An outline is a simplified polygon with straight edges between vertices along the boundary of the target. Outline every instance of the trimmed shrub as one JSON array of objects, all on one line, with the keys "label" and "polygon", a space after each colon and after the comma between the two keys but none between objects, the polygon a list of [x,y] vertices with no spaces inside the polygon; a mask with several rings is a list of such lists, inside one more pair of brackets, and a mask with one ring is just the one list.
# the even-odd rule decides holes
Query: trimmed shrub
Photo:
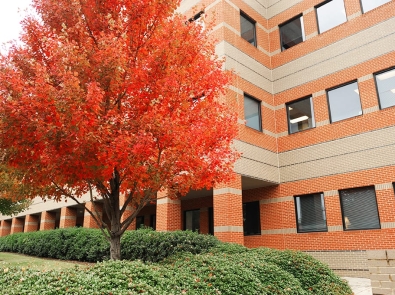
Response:
[{"label": "trimmed shrub", "polygon": [[177,253],[186,252],[194,254],[200,254],[221,243],[216,238],[210,235],[202,235],[195,232],[189,231],[157,232],[149,228],[133,231],[129,231],[125,232],[121,240],[121,255],[122,259],[133,260],[139,259],[143,261],[157,262]]}]

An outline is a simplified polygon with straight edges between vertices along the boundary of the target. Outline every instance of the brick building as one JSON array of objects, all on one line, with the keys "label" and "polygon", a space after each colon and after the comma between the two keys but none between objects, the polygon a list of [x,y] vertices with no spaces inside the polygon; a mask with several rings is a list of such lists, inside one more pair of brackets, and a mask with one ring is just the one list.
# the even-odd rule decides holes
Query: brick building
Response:
[{"label": "brick building", "polygon": [[[132,227],[144,224],[162,230],[190,229],[213,234],[222,240],[243,244],[248,247],[266,246],[282,249],[297,249],[305,251],[326,262],[341,275],[369,276],[367,250],[392,250],[395,242],[395,0],[184,0],[178,10],[189,17],[200,16],[202,22],[216,16],[213,33],[218,40],[217,55],[226,57],[225,69],[233,69],[237,76],[227,94],[227,101],[239,113],[239,133],[234,146],[243,153],[235,166],[235,181],[215,187],[210,191],[193,191],[181,200],[171,200],[163,196],[155,204],[145,207]],[[73,204],[42,202],[38,199],[29,210],[15,217],[0,216],[0,236],[16,232],[75,226],[95,227],[90,217]]]}]

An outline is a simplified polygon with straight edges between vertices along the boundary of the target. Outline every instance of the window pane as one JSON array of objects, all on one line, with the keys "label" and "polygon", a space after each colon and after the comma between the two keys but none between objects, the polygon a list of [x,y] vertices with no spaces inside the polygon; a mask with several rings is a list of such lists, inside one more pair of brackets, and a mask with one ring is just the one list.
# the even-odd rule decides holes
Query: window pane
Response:
[{"label": "window pane", "polygon": [[392,0],[362,0],[362,5],[364,13],[365,12],[367,12],[375,8],[391,1]]},{"label": "window pane", "polygon": [[345,9],[343,0],[333,0],[323,5],[316,8],[317,15],[319,28],[319,32],[322,33],[326,31],[347,21]]},{"label": "window pane", "polygon": [[297,221],[298,232],[308,232],[323,231],[327,231],[326,217],[324,201],[324,198],[322,193],[318,194],[314,194],[297,197],[295,197]]},{"label": "window pane", "polygon": [[360,115],[362,114],[362,110],[360,100],[358,86],[357,82],[355,82],[329,91],[328,92],[329,107],[330,109],[331,121],[334,122],[349,118]]},{"label": "window pane", "polygon": [[388,71],[387,72],[376,75],[376,80],[378,91],[380,103],[381,108],[385,108],[390,107],[395,105],[395,69]]},{"label": "window pane", "polygon": [[289,133],[293,133],[315,127],[311,97],[295,102],[287,104],[288,118],[289,129]]},{"label": "window pane", "polygon": [[246,122],[246,126],[253,128],[257,130],[261,131],[261,124],[260,107],[260,103],[254,99],[249,97],[245,95],[244,98],[244,113]]},{"label": "window pane", "polygon": [[140,229],[143,225],[144,227],[144,216],[137,216],[136,219],[136,229]]},{"label": "window pane", "polygon": [[303,17],[299,17],[293,20],[292,20],[285,24],[280,27],[281,41],[282,50],[284,50],[294,46],[304,41],[305,40],[303,24]]},{"label": "window pane", "polygon": [[185,230],[198,231],[199,231],[200,227],[200,210],[191,210],[189,211],[185,211],[185,215],[184,226]]},{"label": "window pane", "polygon": [[255,201],[257,202],[252,202],[244,203],[243,206],[243,219],[244,235],[256,235],[261,234],[260,221],[260,214],[259,201]]},{"label": "window pane", "polygon": [[343,226],[345,230],[362,229],[379,229],[380,225],[377,207],[376,197],[374,187],[367,187],[363,188],[358,188],[339,191],[342,208],[343,218]]},{"label": "window pane", "polygon": [[255,23],[244,15],[240,14],[241,32],[241,37],[247,41],[251,44],[255,46],[256,46],[255,37]]}]

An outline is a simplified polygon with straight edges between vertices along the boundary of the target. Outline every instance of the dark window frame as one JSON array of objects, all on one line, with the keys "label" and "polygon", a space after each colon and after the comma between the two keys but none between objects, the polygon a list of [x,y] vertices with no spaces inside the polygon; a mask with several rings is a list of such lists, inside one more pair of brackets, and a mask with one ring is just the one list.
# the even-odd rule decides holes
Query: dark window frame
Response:
[{"label": "dark window frame", "polygon": [[[199,213],[199,226],[198,230],[199,234],[201,232],[200,227],[201,222],[200,217],[200,212],[201,208],[197,208],[197,209],[184,210],[183,213],[183,230],[190,230],[186,228],[187,222],[186,218],[187,212],[191,212],[198,211]],[[197,231],[195,230],[191,229],[193,230],[191,231]]]},{"label": "dark window frame", "polygon": [[[325,197],[323,192],[315,192],[317,193],[312,193],[300,195],[295,195],[294,197],[294,201],[295,217],[296,223],[297,233],[303,233],[301,234],[307,233],[326,232],[328,232],[328,227],[325,202]],[[326,230],[319,230],[305,231],[301,231],[299,228],[298,217],[298,211],[296,198],[301,198],[307,196],[318,195],[318,194],[322,195],[323,201],[324,202],[325,218]]]},{"label": "dark window frame", "polygon": [[283,44],[282,40],[281,27],[282,27],[295,20],[299,18],[302,18],[303,20],[303,13],[299,13],[301,14],[297,15],[290,19],[278,25],[279,29],[280,39],[280,47],[281,51],[285,51],[289,49],[306,41],[306,37],[304,27],[304,20],[302,21],[301,26],[302,31],[304,34],[303,39],[305,39],[301,42],[287,49],[283,49]]},{"label": "dark window frame", "polygon": [[[327,0],[323,2],[322,2],[314,7],[316,19],[317,29],[318,35],[326,32],[344,23],[348,22],[347,15],[346,13],[346,21],[327,30],[323,32],[320,31],[319,22],[318,14],[317,9],[334,0]],[[345,5],[344,0],[343,1],[344,8],[345,10]]]},{"label": "dark window frame", "polygon": [[[254,41],[252,45],[248,40],[245,39],[240,35],[243,40],[244,40],[255,47],[257,47],[257,38],[256,25],[256,21],[247,14],[244,11],[240,10],[240,16],[244,17],[247,20],[252,24],[253,24],[253,35]],[[240,34],[242,34],[241,27],[241,23],[240,26]]]},{"label": "dark window frame", "polygon": [[[258,107],[259,125],[259,129],[256,129],[252,127],[245,125],[247,127],[251,129],[256,131],[261,132],[263,131],[262,122],[262,109],[261,111],[262,106],[262,102],[254,97],[246,93],[244,93],[243,98],[243,107],[245,107],[244,102],[245,97],[247,97],[252,100],[258,102]],[[247,121],[245,117],[245,108],[244,111],[244,119]]]},{"label": "dark window frame", "polygon": [[[246,236],[257,236],[262,235],[261,230],[262,226],[261,225],[261,219],[260,217],[261,213],[260,202],[258,201],[253,201],[249,202],[244,202],[242,203],[243,209],[242,215],[243,213],[243,235]],[[251,203],[257,204],[258,212],[259,229],[258,232],[254,233],[246,234],[245,226],[244,213],[244,205],[251,204],[253,204]]]},{"label": "dark window frame", "polygon": [[[348,231],[367,230],[374,230],[381,229],[381,225],[380,214],[378,206],[376,190],[374,185],[370,185],[372,186],[366,186],[351,188],[343,189],[338,191],[339,193],[339,199],[341,208],[342,220],[343,231]],[[376,207],[377,211],[377,215],[379,226],[378,228],[369,228],[365,229],[361,228],[355,229],[347,229],[344,220],[345,220],[344,211],[344,206],[342,201],[341,192],[345,190],[357,189],[361,189],[364,188],[373,188],[374,193],[375,195]]]},{"label": "dark window frame", "polygon": [[[143,225],[144,228],[145,224],[145,216],[143,215],[138,215],[140,216],[136,216],[136,230],[140,229]],[[138,226],[137,219],[141,219],[142,221],[140,224],[140,226]]]},{"label": "dark window frame", "polygon": [[[288,133],[289,135],[294,134],[305,131],[310,130],[316,128],[316,125],[314,113],[313,99],[312,95],[310,95],[286,103],[285,105],[286,109],[287,117]],[[312,115],[313,125],[312,127],[307,129],[295,131],[296,132],[291,132],[290,117],[288,106],[291,104],[301,101],[305,100],[306,99],[310,99],[310,103]]]},{"label": "dark window frame", "polygon": [[379,94],[379,90],[377,82],[377,75],[384,74],[382,73],[388,72],[394,70],[395,70],[395,66],[391,66],[391,67],[381,70],[377,72],[373,73],[373,75],[376,91],[378,101],[379,105],[379,109],[381,110],[390,108],[395,107],[395,105],[388,107],[383,108],[381,105],[380,95]]},{"label": "dark window frame", "polygon": [[391,2],[391,0],[390,0],[386,3],[380,4],[382,5],[377,6],[374,8],[365,12],[364,10],[363,3],[362,1],[364,0],[359,0],[361,11],[362,14],[364,14],[378,8],[379,7],[383,5],[387,4]]},{"label": "dark window frame", "polygon": [[359,84],[357,79],[339,85],[325,90],[326,94],[327,102],[328,107],[329,115],[330,122],[331,124],[343,121],[349,119],[361,116],[363,115],[362,101],[361,100],[360,94],[358,94],[359,96],[359,100],[361,108],[362,114],[344,119],[333,122],[332,119],[331,109],[330,105],[329,94],[330,91],[343,87],[357,82],[358,90],[359,93]]}]

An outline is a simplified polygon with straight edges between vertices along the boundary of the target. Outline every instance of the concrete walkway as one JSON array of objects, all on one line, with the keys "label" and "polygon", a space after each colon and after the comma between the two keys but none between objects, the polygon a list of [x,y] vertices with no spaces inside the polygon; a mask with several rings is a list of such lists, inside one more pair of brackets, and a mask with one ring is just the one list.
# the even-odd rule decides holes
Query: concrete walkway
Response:
[{"label": "concrete walkway", "polygon": [[343,277],[343,279],[347,280],[350,286],[354,293],[354,295],[372,295],[372,292],[371,283],[370,279],[363,278]]}]

